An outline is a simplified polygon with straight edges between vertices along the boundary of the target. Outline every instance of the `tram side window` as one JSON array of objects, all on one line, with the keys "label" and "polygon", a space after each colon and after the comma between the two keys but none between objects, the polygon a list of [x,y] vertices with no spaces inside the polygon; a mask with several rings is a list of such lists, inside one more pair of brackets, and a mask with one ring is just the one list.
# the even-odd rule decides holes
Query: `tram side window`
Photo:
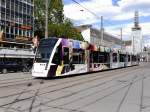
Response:
[{"label": "tram side window", "polygon": [[119,61],[121,62],[125,62],[125,55],[123,54],[119,54]]},{"label": "tram side window", "polygon": [[130,60],[130,55],[128,55],[128,62],[130,62],[131,58]]},{"label": "tram side window", "polygon": [[100,52],[99,55],[99,63],[104,63],[105,62],[105,58],[106,58],[104,54]]},{"label": "tram side window", "polygon": [[98,51],[94,51],[93,54],[93,63],[99,63],[99,52]]},{"label": "tram side window", "polygon": [[80,64],[84,64],[85,62],[85,51],[83,50],[80,51],[79,60]]},{"label": "tram side window", "polygon": [[108,53],[104,52],[99,52],[99,63],[108,63],[109,61],[109,57]]},{"label": "tram side window", "polygon": [[64,55],[63,60],[64,58],[64,64],[69,64],[69,48],[65,47],[64,47]]},{"label": "tram side window", "polygon": [[61,64],[61,47],[59,45],[56,49],[52,62],[53,63],[59,65]]},{"label": "tram side window", "polygon": [[109,54],[104,52],[93,51],[90,55],[91,64],[92,63],[108,63],[109,61]]},{"label": "tram side window", "polygon": [[110,57],[109,53],[104,52],[104,63],[109,63],[110,61]]},{"label": "tram side window", "polygon": [[132,61],[135,62],[137,60],[136,56],[132,55]]},{"label": "tram side window", "polygon": [[73,49],[72,62],[74,64],[84,64],[85,62],[85,51],[81,49]]},{"label": "tram side window", "polygon": [[113,62],[117,62],[117,53],[113,53]]},{"label": "tram side window", "polygon": [[103,63],[103,55],[99,55],[101,54],[97,51],[91,51],[90,56],[90,63],[99,63],[100,62],[100,58]]}]

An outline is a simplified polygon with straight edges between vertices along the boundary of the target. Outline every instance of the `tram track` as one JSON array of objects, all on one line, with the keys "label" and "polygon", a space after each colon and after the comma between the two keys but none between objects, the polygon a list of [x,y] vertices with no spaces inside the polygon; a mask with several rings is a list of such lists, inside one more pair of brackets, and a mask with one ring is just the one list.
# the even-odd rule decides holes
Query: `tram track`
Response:
[{"label": "tram track", "polygon": [[[108,82],[101,83],[88,88],[86,88],[80,91],[75,92],[69,95],[64,96],[59,98],[54,99],[48,102],[47,103],[51,102],[65,98],[66,98],[79,93],[80,92],[86,91],[87,90],[92,89],[96,87],[101,86],[107,83],[110,83],[110,81],[113,81],[121,77],[116,77],[118,78],[113,78],[113,79],[108,81]],[[89,94],[83,97],[80,97],[76,99],[71,101],[72,102],[68,102],[62,105],[58,105],[61,106],[62,106],[73,103],[74,102],[78,101],[87,97],[91,96],[91,94]],[[103,89],[96,92],[93,92],[93,94],[96,94],[103,91],[111,88],[111,87],[120,86],[117,84],[115,84],[113,85]]]},{"label": "tram track", "polygon": [[123,96],[123,97],[120,102],[117,108],[116,112],[120,112],[121,107],[123,104],[132,86],[135,79],[135,77],[133,77],[133,78],[129,84],[129,85]]},{"label": "tram track", "polygon": [[[49,86],[47,86],[43,88],[40,89],[43,89],[53,87],[61,85],[72,82],[75,82],[81,80],[86,80],[90,78],[94,77],[95,80],[97,77],[104,78],[108,76],[104,76],[110,73],[108,72],[103,72],[105,73],[101,75],[97,75],[96,73],[91,75],[88,77],[87,78],[87,74],[85,78],[80,77],[82,78],[79,77],[79,80],[77,76],[77,79],[74,80],[74,79],[70,81],[70,80],[66,82],[67,81],[63,81],[60,83],[56,83],[55,85],[55,83]],[[35,85],[34,81],[37,82],[39,82],[39,80],[33,80],[31,83],[31,81],[23,83],[21,83],[13,85],[7,85],[2,87],[16,86],[23,84],[24,85],[29,85],[27,84],[32,83],[32,86],[34,84]],[[115,70],[112,72],[118,73],[120,73],[123,72],[121,73],[128,72],[128,70],[122,71],[124,70]],[[17,95],[17,92],[16,94],[8,95],[9,96],[4,96],[0,97],[0,100],[2,98],[6,98],[12,96]],[[29,90],[24,93],[28,92],[35,91],[33,90]],[[136,68],[135,70],[139,69],[140,68]],[[46,83],[50,83],[48,82],[43,82]],[[112,76],[114,75],[109,75]]]},{"label": "tram track", "polygon": [[[121,87],[113,91],[108,94],[105,95],[101,97],[96,99],[96,100],[86,104],[76,109],[78,110],[82,108],[87,107],[91,105],[93,105],[97,102],[104,99],[105,98],[114,94],[126,88],[128,88],[126,92],[125,91],[125,95],[124,95],[122,100],[120,101],[123,102],[126,97],[126,96],[128,93],[132,85],[144,79],[142,78],[140,78],[136,80],[131,80],[133,81],[129,83],[124,86]],[[146,78],[150,77],[149,74]],[[141,73],[140,75],[142,75]],[[122,104],[122,103],[121,102],[121,104]],[[119,106],[119,108],[120,108],[120,107]]]},{"label": "tram track", "polygon": [[[86,90],[95,89],[93,88],[98,88],[98,87],[111,82],[113,81],[117,81],[117,79],[122,78],[125,76],[125,77],[129,75],[124,74],[124,75],[119,77],[115,77],[110,80],[98,83],[98,84],[88,87],[78,91],[71,93],[71,94],[60,97],[56,98],[57,99],[53,99],[49,102],[53,102],[59,100],[64,99],[68,97],[70,97],[74,95],[76,95],[82,92],[85,92]],[[118,82],[117,84],[115,84],[104,89],[102,90],[110,89],[112,87],[118,86]],[[73,102],[81,99],[83,98],[81,96],[80,98],[73,101]],[[72,102],[68,102],[67,104],[63,104],[66,105],[72,103]],[[90,95],[86,96],[87,97]],[[62,106],[61,104],[60,106]],[[100,91],[101,91],[101,90],[100,89]]]},{"label": "tram track", "polygon": [[[0,80],[0,82],[2,82],[2,83],[0,83],[0,85],[3,85],[3,86],[0,86],[0,88],[3,88],[3,87],[14,86],[15,85],[15,86],[21,84],[21,83],[16,84],[17,82],[21,82],[25,80],[33,80],[33,78],[23,77],[23,78],[10,78],[10,79],[4,79],[4,80]],[[126,69],[126,68],[123,68],[123,69],[117,69],[118,71],[122,71],[123,69]],[[104,73],[108,71],[100,71],[100,72],[104,72]],[[87,78],[89,77],[86,74]],[[112,70],[112,71],[115,71],[115,70]],[[6,84],[6,85],[3,85],[3,84]],[[68,76],[69,78],[70,76]],[[18,79],[20,79],[19,81]],[[136,67],[136,66],[133,66]],[[131,68],[131,67],[128,67]],[[67,76],[64,76],[67,77]],[[14,85],[13,84],[14,83]],[[25,84],[23,83],[23,84]],[[90,73],[91,74],[91,73]],[[85,74],[84,74],[85,75]],[[79,76],[79,75],[78,75]],[[92,77],[93,77],[93,76]],[[63,77],[62,77],[63,78]],[[55,79],[56,79],[56,78]],[[8,83],[9,83],[9,84]],[[8,85],[7,85],[8,84]]]},{"label": "tram track", "polygon": [[[27,79],[27,82],[25,82],[21,83],[23,82],[21,81],[25,79],[21,79],[20,81],[16,81],[16,80],[12,82],[9,82],[9,85],[8,82],[2,83],[5,84],[7,85],[1,85],[0,88],[3,88],[13,86],[17,86],[24,85],[28,84],[28,81],[30,84],[31,80],[34,85],[33,81],[34,83],[34,81],[37,82],[33,79],[35,78],[31,78]],[[81,79],[82,80],[84,80],[85,78],[85,80],[89,78],[96,77],[94,76],[99,77],[96,73],[94,73],[92,74],[86,75],[85,73],[86,77],[84,78],[76,79],[71,81],[67,81],[68,83],[71,82],[77,81]],[[126,70],[120,69],[116,70],[112,70],[112,73],[115,72],[119,73],[128,71],[125,67],[124,69]],[[53,84],[47,87],[49,87],[55,86],[59,85],[59,83],[55,83],[57,84]],[[108,71],[104,71],[102,75],[108,74],[110,72]],[[64,84],[67,82],[63,81],[65,82],[60,83],[60,84]],[[135,69],[140,69],[136,67]],[[17,82],[22,82],[20,83],[15,83]],[[84,76],[83,74],[81,77]],[[74,76],[77,77],[79,76]],[[52,81],[54,80],[49,80]],[[101,71],[100,73],[102,73]],[[39,80],[38,78],[37,80]]]},{"label": "tram track", "polygon": [[[111,88],[112,87],[114,87],[112,86],[111,86],[107,88],[104,88],[104,89],[97,91],[95,94],[95,92],[91,94],[89,94],[83,97],[79,97],[79,98],[75,100],[62,105],[56,106],[52,106],[46,105],[49,103],[60,99],[58,98],[54,100],[55,99],[45,102],[43,102],[42,105],[48,106],[54,108],[65,108],[63,107],[62,106],[73,103],[78,101],[79,103],[79,101],[84,99],[85,98],[95,95],[99,93],[107,90]],[[124,85],[126,86],[121,87],[121,89],[116,89],[118,90],[114,91],[110,94],[106,95],[103,97],[101,98],[103,99],[110,95],[112,95],[112,94],[117,92],[123,89],[124,89],[129,86],[133,83],[135,83],[143,79],[141,78],[139,79],[138,79],[135,81],[133,82],[129,82],[131,83]],[[39,106],[41,105],[37,105],[33,108],[35,108]],[[74,110],[78,110],[81,108],[76,108],[78,109],[72,109]],[[116,85],[113,86],[116,86],[121,86],[117,84]],[[64,98],[67,97],[66,95]],[[68,97],[70,97],[69,94]],[[91,103],[89,104],[94,104],[92,103]],[[85,108],[87,106],[86,104]],[[139,75],[141,75],[140,73]],[[26,111],[25,109],[24,111]],[[133,78],[134,80],[134,77]]]},{"label": "tram track", "polygon": [[141,89],[140,102],[140,108],[139,112],[143,112],[141,111],[144,109],[143,100],[144,95],[143,97],[144,91],[144,81],[146,78],[143,73],[143,78],[141,84]]},{"label": "tram track", "polygon": [[[74,85],[66,86],[68,87],[61,88],[51,91],[49,91],[49,93],[58,91],[62,90],[66,88],[69,88],[73,86],[79,85],[86,82],[81,82],[83,83],[78,83]],[[33,96],[23,99],[21,99],[17,101],[15,103],[26,100],[33,98]],[[14,102],[12,102],[5,104],[0,106],[0,107],[8,105],[14,103]],[[42,95],[47,93],[42,93],[37,96]],[[94,79],[96,80],[97,79],[98,81],[98,78]],[[111,74],[111,76],[112,76],[112,75]],[[101,76],[101,78],[102,78],[102,77]],[[89,81],[89,80],[88,79],[88,81]]]}]

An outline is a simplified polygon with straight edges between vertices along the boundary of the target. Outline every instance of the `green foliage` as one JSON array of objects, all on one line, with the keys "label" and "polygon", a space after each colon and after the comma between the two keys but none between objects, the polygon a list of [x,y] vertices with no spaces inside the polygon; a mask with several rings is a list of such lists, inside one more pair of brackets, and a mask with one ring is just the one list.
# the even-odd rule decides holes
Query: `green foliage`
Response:
[{"label": "green foliage", "polygon": [[[64,18],[63,11],[63,4],[62,0],[48,0],[48,8],[49,6],[48,11],[48,33],[49,37],[57,37],[70,38],[79,40],[83,40],[83,39],[79,31],[77,31],[74,27],[73,29],[73,25],[69,20],[65,20]],[[41,38],[43,38],[45,33],[45,2],[47,0],[36,0],[34,1],[35,3],[35,35],[37,35]]]},{"label": "green foliage", "polygon": [[68,21],[66,21],[63,23],[56,24],[54,23],[49,24],[49,36],[52,37],[57,37],[60,38],[58,37],[65,38],[69,38],[83,41],[83,38],[80,32],[76,30],[78,29],[74,28],[71,22],[67,20]]}]

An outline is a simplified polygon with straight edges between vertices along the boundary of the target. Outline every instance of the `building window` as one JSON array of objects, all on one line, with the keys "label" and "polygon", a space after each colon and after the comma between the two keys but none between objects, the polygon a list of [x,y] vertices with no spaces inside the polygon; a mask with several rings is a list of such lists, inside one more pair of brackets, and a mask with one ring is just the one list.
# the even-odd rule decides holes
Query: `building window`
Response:
[{"label": "building window", "polygon": [[27,33],[27,37],[31,36],[30,35],[28,30]]},{"label": "building window", "polygon": [[6,16],[6,20],[10,20],[10,14],[7,14]]},{"label": "building window", "polygon": [[5,20],[5,13],[1,13],[1,19],[4,20]]},{"label": "building window", "polygon": [[20,28],[19,30],[19,34],[21,37],[22,33],[22,30]]},{"label": "building window", "polygon": [[10,9],[10,1],[8,0],[6,0],[6,8]]},{"label": "building window", "polygon": [[1,2],[2,6],[6,7],[6,0],[1,0]]},{"label": "building window", "polygon": [[6,33],[9,34],[10,34],[10,28],[8,27],[6,27]]},{"label": "building window", "polygon": [[15,34],[18,35],[18,30],[19,29],[15,28]]},{"label": "building window", "polygon": [[19,8],[19,12],[22,12],[23,11],[23,7],[21,2],[20,1]]},{"label": "building window", "polygon": [[14,3],[15,2],[11,1],[11,10],[15,11],[14,10]]},{"label": "building window", "polygon": [[14,34],[14,28],[12,26],[11,30],[11,34]]},{"label": "building window", "polygon": [[5,32],[5,27],[3,26],[1,26],[1,30]]},{"label": "building window", "polygon": [[14,21],[14,14],[11,14],[11,20]]}]

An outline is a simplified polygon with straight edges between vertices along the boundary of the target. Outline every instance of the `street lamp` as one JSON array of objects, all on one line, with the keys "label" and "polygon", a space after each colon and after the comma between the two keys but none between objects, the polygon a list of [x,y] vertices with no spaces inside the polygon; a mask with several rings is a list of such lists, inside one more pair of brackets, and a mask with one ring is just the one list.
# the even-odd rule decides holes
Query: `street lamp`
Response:
[{"label": "street lamp", "polygon": [[46,0],[45,3],[46,8],[45,15],[45,38],[48,38],[48,0]]}]

